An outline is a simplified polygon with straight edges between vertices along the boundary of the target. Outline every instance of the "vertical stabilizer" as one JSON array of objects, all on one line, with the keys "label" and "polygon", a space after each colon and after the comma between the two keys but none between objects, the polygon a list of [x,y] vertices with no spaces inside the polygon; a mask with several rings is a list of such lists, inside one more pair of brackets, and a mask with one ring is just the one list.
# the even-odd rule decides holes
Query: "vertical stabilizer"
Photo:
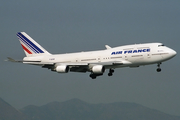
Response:
[{"label": "vertical stabilizer", "polygon": [[51,54],[47,51],[40,45],[28,35],[24,32],[21,32],[17,33],[17,36],[27,57],[36,56],[46,55],[50,55]]}]

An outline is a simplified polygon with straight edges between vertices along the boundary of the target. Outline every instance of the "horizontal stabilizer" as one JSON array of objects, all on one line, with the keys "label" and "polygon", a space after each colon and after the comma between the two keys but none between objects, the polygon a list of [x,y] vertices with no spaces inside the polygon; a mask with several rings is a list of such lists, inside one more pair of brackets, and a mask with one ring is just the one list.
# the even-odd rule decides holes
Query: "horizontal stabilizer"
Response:
[{"label": "horizontal stabilizer", "polygon": [[14,58],[6,57],[9,59],[4,61],[16,62],[24,62],[22,61],[12,59]]}]

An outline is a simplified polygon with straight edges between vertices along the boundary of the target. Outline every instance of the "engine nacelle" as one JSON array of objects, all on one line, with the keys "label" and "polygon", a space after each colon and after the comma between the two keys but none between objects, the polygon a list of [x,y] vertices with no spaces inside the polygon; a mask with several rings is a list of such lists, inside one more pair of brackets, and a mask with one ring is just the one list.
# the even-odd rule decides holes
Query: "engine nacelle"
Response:
[{"label": "engine nacelle", "polygon": [[56,67],[56,71],[59,73],[67,73],[69,71],[69,67],[66,65],[61,65]]},{"label": "engine nacelle", "polygon": [[92,67],[92,72],[95,74],[100,74],[104,73],[105,69],[105,67],[101,65],[97,65]]}]

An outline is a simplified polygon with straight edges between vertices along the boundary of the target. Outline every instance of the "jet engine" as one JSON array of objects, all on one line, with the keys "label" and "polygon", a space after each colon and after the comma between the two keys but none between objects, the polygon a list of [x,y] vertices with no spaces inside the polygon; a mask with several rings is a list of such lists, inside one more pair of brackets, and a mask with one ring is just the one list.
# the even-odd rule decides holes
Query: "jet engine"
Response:
[{"label": "jet engine", "polygon": [[97,65],[92,67],[92,72],[95,74],[100,74],[104,73],[105,69],[105,67],[101,65]]},{"label": "jet engine", "polygon": [[69,67],[66,65],[61,65],[56,67],[56,71],[59,73],[65,73],[69,72]]}]

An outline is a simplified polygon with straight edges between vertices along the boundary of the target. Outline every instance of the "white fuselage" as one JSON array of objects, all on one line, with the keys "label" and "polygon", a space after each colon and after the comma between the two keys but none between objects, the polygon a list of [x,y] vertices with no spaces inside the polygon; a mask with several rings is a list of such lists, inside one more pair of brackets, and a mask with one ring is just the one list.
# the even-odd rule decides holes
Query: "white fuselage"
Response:
[{"label": "white fuselage", "polygon": [[[43,63],[80,63],[97,64],[101,64],[105,65],[106,68],[110,68],[127,67],[137,67],[143,65],[153,64],[156,63],[160,63],[172,58],[176,55],[175,51],[165,46],[161,43],[148,43],[146,44],[142,44],[128,45],[117,47],[111,48],[104,50],[85,52],[72,53],[62,54],[48,55],[44,56],[30,57],[26,57],[25,56],[24,61],[41,61],[41,62],[37,64]],[[120,65],[112,64],[107,64],[110,63],[118,61],[117,62],[121,61],[124,64]],[[32,64],[30,62],[26,62],[30,64]]]}]

